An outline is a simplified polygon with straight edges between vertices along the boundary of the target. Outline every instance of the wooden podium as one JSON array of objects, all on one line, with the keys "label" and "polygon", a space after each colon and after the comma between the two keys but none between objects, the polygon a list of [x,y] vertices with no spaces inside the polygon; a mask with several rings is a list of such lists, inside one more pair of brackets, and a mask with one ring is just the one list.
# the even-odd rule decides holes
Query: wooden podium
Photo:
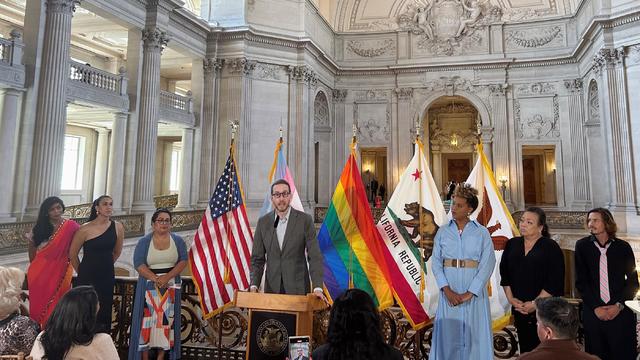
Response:
[{"label": "wooden podium", "polygon": [[282,360],[288,356],[288,336],[311,336],[313,328],[313,311],[323,309],[327,307],[325,303],[313,294],[301,295],[290,295],[244,292],[236,291],[234,300],[236,307],[249,309],[249,331],[247,339],[246,360]]}]

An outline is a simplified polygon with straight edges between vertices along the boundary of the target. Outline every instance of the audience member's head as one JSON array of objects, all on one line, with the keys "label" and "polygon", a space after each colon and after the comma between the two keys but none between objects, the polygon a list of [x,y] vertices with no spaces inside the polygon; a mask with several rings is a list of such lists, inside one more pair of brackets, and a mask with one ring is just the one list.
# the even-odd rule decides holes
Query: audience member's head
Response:
[{"label": "audience member's head", "polygon": [[24,281],[25,275],[23,271],[14,267],[4,267],[0,266],[0,320],[7,317],[18,310],[20,303],[20,295],[22,292],[22,285]]},{"label": "audience member's head", "polygon": [[380,317],[372,298],[365,292],[359,289],[349,289],[335,300],[331,310],[327,339],[330,346],[328,360],[347,359],[373,359],[385,345],[380,326]]},{"label": "audience member's head", "polygon": [[41,339],[45,354],[48,360],[62,360],[69,349],[74,345],[88,345],[92,340],[95,334],[96,319],[99,306],[97,294],[92,286],[79,286],[68,291],[57,304],[50,316],[45,326]]},{"label": "audience member's head", "polygon": [[540,341],[555,339],[561,340],[572,339],[576,337],[579,325],[579,319],[574,307],[561,297],[549,297],[545,298],[539,298],[535,300],[537,323],[537,331]]}]

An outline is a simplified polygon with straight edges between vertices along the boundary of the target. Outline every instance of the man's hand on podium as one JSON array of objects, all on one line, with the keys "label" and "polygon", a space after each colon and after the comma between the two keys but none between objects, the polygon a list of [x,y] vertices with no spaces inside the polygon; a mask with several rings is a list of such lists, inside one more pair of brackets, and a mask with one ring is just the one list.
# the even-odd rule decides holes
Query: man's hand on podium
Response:
[{"label": "man's hand on podium", "polygon": [[252,285],[251,287],[250,285],[249,291],[252,292],[257,293],[258,291],[258,287],[254,285]]},{"label": "man's hand on podium", "polygon": [[313,294],[320,299],[326,304],[328,305],[329,304],[327,299],[324,294],[324,293],[321,289],[317,288],[315,290],[314,288]]}]

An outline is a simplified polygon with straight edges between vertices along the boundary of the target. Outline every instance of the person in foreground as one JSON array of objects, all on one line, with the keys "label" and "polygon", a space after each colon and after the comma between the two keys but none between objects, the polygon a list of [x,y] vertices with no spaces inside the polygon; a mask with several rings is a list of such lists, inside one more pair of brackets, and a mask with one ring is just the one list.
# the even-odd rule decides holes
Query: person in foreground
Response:
[{"label": "person in foreground", "polygon": [[631,300],[636,296],[639,286],[634,254],[629,243],[616,237],[617,226],[611,212],[603,208],[596,208],[589,211],[587,217],[587,226],[591,235],[577,241],[575,248],[576,288],[579,292],[583,301],[583,322],[586,352],[596,355],[604,360],[629,360],[636,359],[637,338],[636,329],[636,315],[624,305],[626,300]]},{"label": "person in foreground", "polygon": [[73,269],[70,263],[68,254],[72,238],[80,226],[74,221],[62,218],[65,208],[63,201],[59,198],[54,196],[44,200],[40,207],[36,223],[28,237],[28,252],[30,263],[27,274],[29,293],[29,312],[31,317],[43,327],[52,311],[59,300],[71,287]]},{"label": "person in foreground", "polygon": [[92,286],[79,286],[68,291],[57,304],[50,316],[43,331],[38,335],[30,355],[36,360],[118,360],[119,358],[116,348],[110,336],[104,333],[96,333],[96,320],[99,307],[98,296]]},{"label": "person in foreground", "polygon": [[564,360],[568,359],[577,360],[597,360],[598,357],[588,354],[580,350],[576,342],[577,333],[580,321],[574,307],[561,297],[547,297],[535,299],[537,326],[537,334],[541,343],[532,351],[522,355],[517,359],[526,360]]},{"label": "person in foreground", "polygon": [[139,240],[134,252],[134,265],[139,274],[132,315],[131,336],[129,344],[129,360],[148,359],[150,349],[157,348],[157,359],[165,359],[165,351],[170,351],[170,359],[180,358],[180,329],[181,281],[180,274],[187,264],[187,250],[184,240],[176,234],[170,232],[171,228],[172,214],[168,209],[160,208],[155,211],[151,218],[153,231]]},{"label": "person in foreground", "polygon": [[535,299],[540,297],[559,296],[564,295],[564,260],[562,251],[558,244],[550,238],[546,221],[546,213],[538,207],[528,207],[520,219],[519,226],[521,237],[514,237],[507,242],[500,264],[501,285],[503,286],[507,299],[512,306],[512,312],[514,319],[514,324],[517,330],[520,354],[531,351],[540,343],[536,331]]},{"label": "person in foreground", "polygon": [[15,355],[20,352],[29,353],[39,331],[39,325],[27,316],[23,316],[19,314],[20,297],[25,276],[23,271],[17,268],[10,267],[6,268],[0,266],[0,355]]},{"label": "person in foreground", "polygon": [[[251,281],[250,291],[257,292],[262,280],[263,272],[266,264],[266,276],[264,289],[265,293],[272,293],[304,295],[311,291],[310,276],[313,287],[313,293],[318,297],[326,301],[322,290],[323,278],[323,261],[311,216],[291,207],[291,192],[289,184],[286,180],[281,179],[274,182],[271,187],[271,193],[274,210],[261,217],[258,221],[253,240],[253,248],[251,258]],[[308,254],[308,267],[306,253]]]},{"label": "person in foreground", "polygon": [[331,309],[327,337],[327,343],[317,348],[312,354],[312,360],[341,360],[345,359],[356,360],[382,359],[389,360],[403,360],[401,352],[385,343],[381,330],[380,317],[372,299],[365,291],[358,289],[349,289],[335,300]]},{"label": "person in foreground", "polygon": [[456,189],[453,195],[452,213],[453,219],[439,229],[435,237],[432,259],[432,270],[440,292],[429,359],[434,360],[445,359],[468,360],[493,360],[493,347],[491,325],[491,317],[487,284],[496,262],[492,240],[487,229],[469,217],[478,207],[478,191],[467,184],[461,184]]},{"label": "person in foreground", "polygon": [[[69,256],[71,263],[78,274],[74,285],[92,285],[99,296],[100,306],[100,311],[97,318],[98,331],[110,333],[112,318],[113,290],[115,282],[115,273],[114,264],[122,252],[124,237],[124,226],[120,223],[111,219],[113,208],[113,199],[107,195],[102,195],[93,201],[89,221],[81,226],[74,236],[69,251]],[[78,256],[81,248],[83,249],[83,256],[81,263]]]}]

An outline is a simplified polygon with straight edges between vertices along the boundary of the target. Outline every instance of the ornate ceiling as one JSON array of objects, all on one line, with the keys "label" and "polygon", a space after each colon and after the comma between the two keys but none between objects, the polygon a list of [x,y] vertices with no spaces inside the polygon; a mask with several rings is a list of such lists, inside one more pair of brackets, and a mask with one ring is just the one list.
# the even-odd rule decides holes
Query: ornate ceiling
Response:
[{"label": "ornate ceiling", "polygon": [[[459,3],[460,0],[317,0],[321,8],[326,8],[325,3],[331,3],[331,12],[329,21],[337,31],[350,32],[382,31],[398,29],[401,16],[414,14],[418,8],[432,7],[449,2]],[[557,17],[574,13],[581,0],[479,0],[479,5],[484,13],[493,8],[499,8],[503,11],[501,21],[510,22],[518,22],[536,19]],[[465,4],[470,6],[473,0],[466,0]]]}]

